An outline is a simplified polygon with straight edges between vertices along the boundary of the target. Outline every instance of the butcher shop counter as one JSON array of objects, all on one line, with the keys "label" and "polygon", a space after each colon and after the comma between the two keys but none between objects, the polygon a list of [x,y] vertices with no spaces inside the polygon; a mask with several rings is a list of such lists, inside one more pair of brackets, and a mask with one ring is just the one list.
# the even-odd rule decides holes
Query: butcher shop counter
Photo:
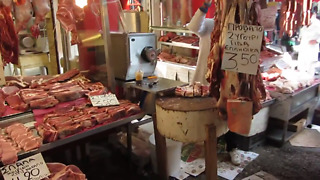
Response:
[{"label": "butcher shop counter", "polygon": [[[142,118],[146,115],[144,114],[146,113],[142,112],[141,113],[131,116],[123,118],[120,119],[104,125],[100,125],[98,126],[70,136],[62,139],[60,139],[50,143],[45,143],[41,145],[38,149],[29,151],[27,152],[19,152],[18,154],[18,158],[20,159],[39,153],[54,149],[77,141],[82,140],[106,131],[119,127],[131,124],[131,121]],[[26,114],[25,117],[27,118],[18,118],[13,116],[10,118],[0,121],[0,128],[3,128],[8,126],[14,123],[21,123],[26,124],[24,125],[33,129],[36,122],[35,120],[34,122],[33,114]]]},{"label": "butcher shop counter", "polygon": [[[320,82],[318,81],[308,87],[300,90],[299,90],[291,94],[278,94],[278,98],[276,99],[275,103],[270,106],[269,119],[269,124],[267,132],[267,137],[268,139],[281,145],[287,141],[302,130],[307,125],[311,124],[314,111],[316,105],[318,101],[319,90],[319,86]],[[293,126],[291,125],[298,122],[304,121],[301,129],[293,128],[295,129],[287,128]],[[271,95],[276,92],[270,92]]]}]

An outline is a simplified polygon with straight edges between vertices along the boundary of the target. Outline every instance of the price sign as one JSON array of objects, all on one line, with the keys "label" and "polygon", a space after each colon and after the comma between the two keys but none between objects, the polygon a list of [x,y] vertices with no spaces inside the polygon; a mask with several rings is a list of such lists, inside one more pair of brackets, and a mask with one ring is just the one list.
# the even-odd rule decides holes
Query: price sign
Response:
[{"label": "price sign", "polygon": [[107,94],[103,95],[91,96],[89,97],[91,102],[93,106],[101,107],[106,106],[111,106],[118,105],[120,104],[116,96],[114,95],[116,94]]},{"label": "price sign", "polygon": [[1,172],[5,180],[40,180],[49,176],[51,174],[50,173],[44,160],[41,154],[40,153],[35,155],[34,155],[16,162],[15,164],[7,165],[3,167],[1,167]]},{"label": "price sign", "polygon": [[238,72],[256,75],[259,62],[260,51],[263,33],[263,26],[256,26],[240,24],[235,24],[229,23],[227,29],[227,35],[225,44],[223,57],[222,64],[221,68],[225,70]]},{"label": "price sign", "polygon": [[3,65],[1,58],[1,55],[0,58],[0,86],[3,85],[5,85],[5,78],[4,74]]}]

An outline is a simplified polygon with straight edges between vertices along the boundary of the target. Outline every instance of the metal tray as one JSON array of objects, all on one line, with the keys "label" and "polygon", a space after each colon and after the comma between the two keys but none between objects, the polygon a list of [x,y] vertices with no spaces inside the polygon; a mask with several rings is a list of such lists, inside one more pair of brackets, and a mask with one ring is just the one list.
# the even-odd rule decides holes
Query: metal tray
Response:
[{"label": "metal tray", "polygon": [[[26,152],[22,152],[18,154],[18,158],[21,159],[35,154],[53,149],[67,144],[96,134],[127,124],[131,122],[132,120],[144,118],[145,114],[146,113],[142,112],[141,113],[128,117],[123,118],[108,124],[92,129],[72,135],[72,136],[49,143],[44,144],[39,148],[38,149]],[[0,128],[5,127],[9,125],[17,122],[24,123],[29,123],[33,121],[25,121],[25,119],[17,119],[13,120],[9,119],[9,120],[0,122]]]}]

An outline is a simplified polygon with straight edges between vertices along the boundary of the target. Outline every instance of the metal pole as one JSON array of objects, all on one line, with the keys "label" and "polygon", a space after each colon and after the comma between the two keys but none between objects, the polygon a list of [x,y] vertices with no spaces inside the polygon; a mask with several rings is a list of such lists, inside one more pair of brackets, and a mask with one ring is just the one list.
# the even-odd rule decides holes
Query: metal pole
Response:
[{"label": "metal pole", "polygon": [[68,71],[69,69],[70,71],[70,61],[69,63],[70,57],[70,43],[69,34],[61,27],[62,44],[63,50],[63,56],[64,68],[64,72]]},{"label": "metal pole", "polygon": [[110,60],[109,52],[111,48],[110,35],[109,23],[108,12],[107,1],[105,0],[100,0],[101,4],[101,15],[103,35],[104,43],[104,48],[106,64],[107,74],[108,82],[107,82],[109,90],[113,93],[115,93],[115,80],[113,71],[111,67]]}]

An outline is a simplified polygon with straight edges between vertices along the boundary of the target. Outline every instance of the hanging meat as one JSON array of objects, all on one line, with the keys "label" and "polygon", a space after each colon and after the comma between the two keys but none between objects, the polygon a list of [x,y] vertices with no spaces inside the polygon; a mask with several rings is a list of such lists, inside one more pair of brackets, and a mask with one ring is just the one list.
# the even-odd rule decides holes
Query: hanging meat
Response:
[{"label": "hanging meat", "polygon": [[[8,63],[18,64],[18,52],[19,54],[18,45],[18,40],[14,25],[14,24],[11,12],[11,8],[10,3],[3,3],[6,1],[0,1],[0,50],[3,62],[5,62],[2,64],[6,65]],[[8,5],[10,6],[4,6],[6,5],[4,4]]]},{"label": "hanging meat", "polygon": [[78,21],[82,21],[84,17],[84,13],[83,9],[77,6],[76,5],[74,0],[59,0],[58,3],[58,10],[56,15],[62,26],[65,30],[72,33],[72,37],[71,44],[77,44],[80,42],[78,36],[77,31],[76,24]]},{"label": "hanging meat", "polygon": [[312,3],[312,0],[284,0],[281,5],[280,24],[280,31],[279,36],[282,37],[286,33],[289,37],[293,36],[294,33],[297,29],[299,26],[304,25],[308,26],[310,23]]},{"label": "hanging meat", "polygon": [[19,4],[15,4],[15,11],[16,31],[17,33],[26,28],[26,26],[32,17],[33,15],[33,10],[32,5],[30,0],[27,0],[23,3],[25,4],[17,5]]},{"label": "hanging meat", "polygon": [[259,18],[256,9],[255,3],[250,3],[246,0],[216,0],[216,5],[215,26],[211,36],[211,51],[208,58],[208,71],[206,76],[208,81],[210,82],[210,91],[212,96],[218,99],[217,105],[219,110],[220,115],[223,119],[227,119],[227,99],[239,99],[245,101],[252,101],[253,105],[253,109],[252,110],[253,114],[257,113],[261,108],[260,100],[265,98],[266,94],[260,72],[260,67],[257,71],[257,75],[246,74],[230,71],[221,70],[222,57],[227,33],[227,27],[228,23],[246,24],[253,25],[259,25],[258,20]]},{"label": "hanging meat", "polygon": [[33,26],[31,28],[32,35],[37,38],[40,34],[40,29],[39,24],[45,20],[45,16],[46,16],[49,11],[50,13],[50,4],[49,0],[33,0],[32,3],[34,9],[35,15],[35,20]]}]

